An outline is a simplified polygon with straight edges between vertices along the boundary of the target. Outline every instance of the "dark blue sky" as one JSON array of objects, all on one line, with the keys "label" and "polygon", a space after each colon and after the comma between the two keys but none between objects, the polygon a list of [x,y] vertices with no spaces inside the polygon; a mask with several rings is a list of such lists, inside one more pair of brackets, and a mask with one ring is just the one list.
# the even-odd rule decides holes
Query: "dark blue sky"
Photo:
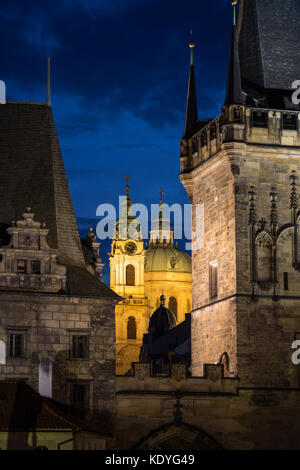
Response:
[{"label": "dark blue sky", "polygon": [[30,0],[12,0],[1,4],[0,14],[1,66],[0,78],[6,82],[8,99],[38,101],[45,101],[46,57],[52,56],[52,105],[75,210],[82,234],[95,219],[96,206],[104,202],[117,203],[119,195],[124,193],[124,175],[130,174],[131,196],[134,202],[157,203],[159,198],[158,191],[163,186],[166,203],[188,203],[186,194],[178,179],[179,167],[179,141],[183,132],[189,63],[189,50],[187,46],[191,28],[196,43],[195,62],[199,115],[200,119],[218,115],[223,103],[226,83],[232,13],[230,0],[72,0],[44,0],[39,2]]}]

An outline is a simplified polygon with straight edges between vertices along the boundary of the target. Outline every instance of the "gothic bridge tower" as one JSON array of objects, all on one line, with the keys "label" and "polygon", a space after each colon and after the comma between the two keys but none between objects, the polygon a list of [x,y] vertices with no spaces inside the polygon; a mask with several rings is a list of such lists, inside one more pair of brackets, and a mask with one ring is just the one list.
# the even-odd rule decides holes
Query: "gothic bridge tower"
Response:
[{"label": "gothic bridge tower", "polygon": [[[300,171],[300,107],[292,101],[292,83],[300,78],[300,51],[296,45],[300,34],[300,4],[298,0],[240,0],[238,22],[235,13],[236,1],[232,2],[234,11],[228,80],[225,103],[219,116],[208,120],[198,120],[193,59],[191,63],[184,136],[180,145],[181,180],[192,202],[194,210],[198,204],[204,204],[204,243],[202,248],[193,250],[192,371],[193,375],[202,375],[204,363],[224,362],[226,375],[239,377],[243,386],[298,387],[297,369],[291,362],[292,343],[300,331],[300,240],[298,192]],[[194,44],[190,43],[192,54]]]}]

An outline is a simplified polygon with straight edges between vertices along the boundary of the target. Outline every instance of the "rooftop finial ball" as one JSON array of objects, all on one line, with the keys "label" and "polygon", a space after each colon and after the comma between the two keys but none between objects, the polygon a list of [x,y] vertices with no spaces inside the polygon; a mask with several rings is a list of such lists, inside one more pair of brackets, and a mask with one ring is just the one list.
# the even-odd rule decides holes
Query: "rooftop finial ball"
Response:
[{"label": "rooftop finial ball", "polygon": [[191,49],[195,47],[195,44],[192,40],[189,44],[189,46]]}]

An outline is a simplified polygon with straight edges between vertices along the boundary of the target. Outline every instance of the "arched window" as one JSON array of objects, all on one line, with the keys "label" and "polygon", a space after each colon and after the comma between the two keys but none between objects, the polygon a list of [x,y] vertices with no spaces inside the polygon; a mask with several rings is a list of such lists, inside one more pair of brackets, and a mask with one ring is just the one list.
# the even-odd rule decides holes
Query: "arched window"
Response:
[{"label": "arched window", "polygon": [[126,268],[126,285],[130,286],[134,286],[135,284],[135,269],[133,265],[127,265]]},{"label": "arched window", "polygon": [[39,365],[39,392],[41,396],[50,397],[51,399],[52,395],[52,365],[51,361],[47,358],[48,359],[42,359]]},{"label": "arched window", "polygon": [[178,309],[177,306],[177,301],[175,297],[170,297],[169,300],[169,309],[174,315],[177,320]]},{"label": "arched window", "polygon": [[223,369],[224,377],[229,377],[230,375],[230,370],[229,357],[227,352],[224,352],[221,357],[220,360],[220,364],[224,365],[223,366]]},{"label": "arched window", "polygon": [[127,331],[127,339],[131,339],[135,340],[136,338],[136,322],[134,317],[130,317],[128,318]]}]

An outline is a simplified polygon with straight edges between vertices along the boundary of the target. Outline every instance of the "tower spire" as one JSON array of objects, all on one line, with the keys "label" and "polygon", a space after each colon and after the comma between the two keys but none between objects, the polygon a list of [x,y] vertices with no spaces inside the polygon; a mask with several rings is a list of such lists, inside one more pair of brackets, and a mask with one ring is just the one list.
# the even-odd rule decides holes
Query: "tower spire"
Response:
[{"label": "tower spire", "polygon": [[226,95],[225,105],[238,104],[236,105],[242,104],[242,91],[241,78],[240,63],[238,43],[238,37],[236,19],[236,10],[237,0],[231,0],[233,8],[233,18],[232,33],[231,46],[229,66],[228,75],[227,90]]},{"label": "tower spire", "polygon": [[48,106],[51,106],[51,72],[50,57],[48,57],[47,68],[47,86],[46,97],[46,101]]},{"label": "tower spire", "polygon": [[189,138],[196,132],[197,128],[197,123],[198,119],[197,110],[196,88],[195,84],[194,61],[194,50],[195,44],[192,40],[189,42],[190,54],[190,71],[189,78],[187,99],[186,112],[185,125],[184,134],[184,138]]}]

